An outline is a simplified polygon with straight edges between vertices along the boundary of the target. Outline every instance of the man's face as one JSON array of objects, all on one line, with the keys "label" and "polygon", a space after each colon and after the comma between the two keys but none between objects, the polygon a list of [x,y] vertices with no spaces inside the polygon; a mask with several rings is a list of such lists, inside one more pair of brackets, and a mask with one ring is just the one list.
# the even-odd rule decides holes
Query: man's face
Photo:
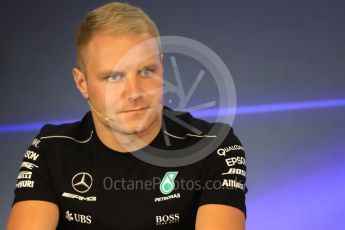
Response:
[{"label": "man's face", "polygon": [[100,113],[109,118],[109,120],[103,118],[99,116],[95,116],[104,126],[111,127],[114,131],[126,134],[140,133],[160,121],[162,115],[163,75],[162,58],[157,41],[153,39],[151,35],[144,33],[142,34],[119,36],[115,36],[107,34],[101,34],[95,35],[87,46],[85,54],[86,84],[87,90],[85,97],[89,99],[92,106]]}]

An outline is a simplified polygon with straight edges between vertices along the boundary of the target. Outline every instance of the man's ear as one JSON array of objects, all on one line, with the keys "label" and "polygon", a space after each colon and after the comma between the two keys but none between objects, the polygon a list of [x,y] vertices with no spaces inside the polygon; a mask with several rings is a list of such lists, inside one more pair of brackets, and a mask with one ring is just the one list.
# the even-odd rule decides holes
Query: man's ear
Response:
[{"label": "man's ear", "polygon": [[79,90],[83,97],[87,100],[89,99],[88,89],[87,86],[86,77],[82,71],[79,68],[75,67],[74,66],[72,73],[73,71],[73,75],[76,86]]}]

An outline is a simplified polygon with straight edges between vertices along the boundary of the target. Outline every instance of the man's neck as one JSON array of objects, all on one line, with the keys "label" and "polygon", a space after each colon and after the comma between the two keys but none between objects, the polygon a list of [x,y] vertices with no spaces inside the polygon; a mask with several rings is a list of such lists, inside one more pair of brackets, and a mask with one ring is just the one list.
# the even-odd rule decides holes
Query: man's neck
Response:
[{"label": "man's neck", "polygon": [[123,133],[113,129],[109,126],[103,125],[99,118],[92,114],[97,135],[101,142],[109,148],[115,151],[124,153],[127,152],[132,152],[140,149],[146,146],[152,142],[158,134],[161,128],[161,120],[159,119],[155,120],[148,128],[137,133],[131,134]]}]

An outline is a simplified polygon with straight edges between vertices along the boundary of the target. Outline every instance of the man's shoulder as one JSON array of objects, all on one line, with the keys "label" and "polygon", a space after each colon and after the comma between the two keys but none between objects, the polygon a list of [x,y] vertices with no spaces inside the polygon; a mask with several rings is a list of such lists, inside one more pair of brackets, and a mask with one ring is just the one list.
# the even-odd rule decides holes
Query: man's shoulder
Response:
[{"label": "man's shoulder", "polygon": [[69,123],[65,123],[57,125],[53,124],[45,124],[41,129],[37,137],[38,139],[43,140],[57,140],[55,139],[64,140],[73,140],[76,142],[81,142],[89,138],[93,131],[93,125],[91,116],[90,112],[87,112],[81,120],[75,122]]}]

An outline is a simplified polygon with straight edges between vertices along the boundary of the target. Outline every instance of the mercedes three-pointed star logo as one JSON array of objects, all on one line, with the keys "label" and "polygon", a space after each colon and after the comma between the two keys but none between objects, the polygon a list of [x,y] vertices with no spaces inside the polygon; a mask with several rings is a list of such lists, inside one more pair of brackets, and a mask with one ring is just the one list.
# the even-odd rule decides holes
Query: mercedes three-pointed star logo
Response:
[{"label": "mercedes three-pointed star logo", "polygon": [[77,192],[84,193],[88,191],[91,188],[93,180],[91,175],[89,173],[85,172],[80,172],[73,176],[72,181],[72,186]]}]

